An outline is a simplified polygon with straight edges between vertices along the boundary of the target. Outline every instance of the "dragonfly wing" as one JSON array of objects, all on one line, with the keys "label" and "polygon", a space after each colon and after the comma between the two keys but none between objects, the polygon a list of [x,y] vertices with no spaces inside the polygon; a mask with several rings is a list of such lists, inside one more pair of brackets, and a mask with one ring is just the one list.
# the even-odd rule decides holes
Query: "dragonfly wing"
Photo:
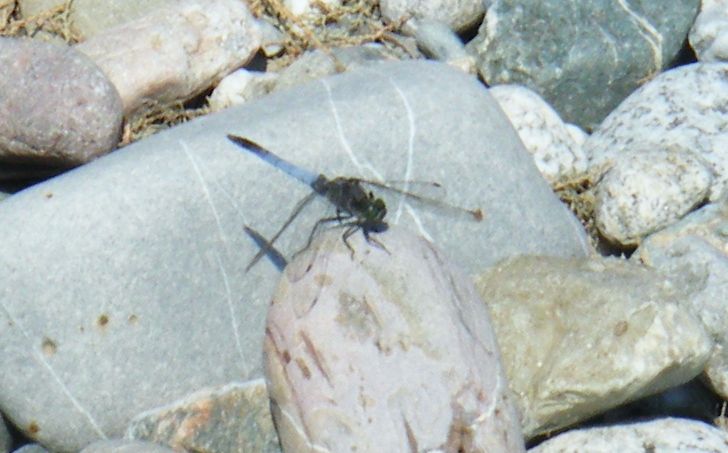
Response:
[{"label": "dragonfly wing", "polygon": [[[440,199],[418,193],[408,190],[401,189],[384,183],[368,180],[361,180],[362,183],[371,186],[404,196],[407,201],[414,202],[428,208],[444,212],[451,216],[470,219],[481,222],[484,216],[483,212],[480,208],[470,209],[463,207],[450,204]],[[428,190],[433,193],[438,192],[438,196],[444,195],[444,190],[440,184],[432,182],[415,182],[412,186],[421,185],[430,189]]]},{"label": "dragonfly wing", "polygon": [[283,159],[249,139],[243,137],[232,135],[227,135],[227,138],[247,151],[250,152],[266,162],[307,185],[313,186],[319,178],[320,175],[298,166]]}]

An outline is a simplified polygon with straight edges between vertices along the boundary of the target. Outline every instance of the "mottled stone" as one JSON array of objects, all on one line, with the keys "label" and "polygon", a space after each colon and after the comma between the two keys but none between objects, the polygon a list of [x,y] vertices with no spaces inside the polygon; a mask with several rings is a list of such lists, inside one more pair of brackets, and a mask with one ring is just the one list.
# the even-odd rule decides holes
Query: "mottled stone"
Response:
[{"label": "mottled stone", "polygon": [[479,71],[488,84],[523,84],[537,92],[558,111],[564,120],[590,130],[597,126],[617,105],[649,77],[667,67],[680,50],[698,9],[699,0],[676,0],[668,2],[615,2],[611,0],[567,1],[557,0],[529,1],[515,0],[496,0],[489,9],[477,39],[470,46],[479,55]]},{"label": "mottled stone", "polygon": [[87,162],[111,150],[120,138],[122,119],[121,103],[118,94],[113,86],[95,64],[82,54],[71,48],[24,39],[0,38],[0,65],[3,69],[0,79],[0,138],[0,160],[10,162],[39,164],[47,166],[72,166]]},{"label": "mottled stone", "polygon": [[691,46],[695,52],[698,60],[702,62],[721,61],[728,61],[728,0],[702,0],[701,5],[701,9],[690,31],[689,40]]},{"label": "mottled stone", "polygon": [[143,107],[144,103],[163,104],[186,100],[206,90],[234,69],[246,64],[254,55],[260,44],[260,34],[255,21],[244,2],[233,0],[223,0],[212,2],[201,0],[184,0],[170,4],[167,8],[157,9],[138,19],[107,30],[76,46],[77,50],[87,55],[100,66],[121,94],[125,114],[129,115]]},{"label": "mottled stone", "polygon": [[510,385],[523,416],[522,425],[526,438],[560,429],[619,405],[688,381],[700,373],[708,359],[713,344],[699,320],[679,304],[695,290],[691,285],[669,279],[654,271],[622,260],[597,258],[574,260],[545,257],[519,257],[502,262],[476,278],[476,286],[489,307]]},{"label": "mottled stone", "polygon": [[711,200],[719,199],[727,193],[728,183],[728,117],[725,113],[728,109],[728,63],[697,63],[676,68],[661,74],[635,92],[607,117],[597,130],[585,141],[584,147],[593,167],[608,168],[626,155],[654,151],[664,151],[664,157],[674,152],[691,152],[705,165],[709,167],[714,176],[709,196]]},{"label": "mottled stone", "polygon": [[526,148],[533,156],[535,162],[544,178],[552,184],[586,173],[588,161],[581,147],[586,135],[578,127],[565,124],[554,110],[537,94],[526,87],[515,85],[496,85],[489,90],[499,103],[518,133]]},{"label": "mottled stone", "polygon": [[725,431],[696,420],[673,418],[666,418],[649,421],[568,431],[548,440],[529,450],[529,453],[579,453],[588,451],[589,453],[676,452],[709,453],[725,452],[728,447],[728,435]]},{"label": "mottled stone", "polygon": [[293,260],[285,270],[269,309],[264,350],[272,410],[284,450],[294,452],[333,451],[397,452],[412,451],[467,451],[510,452],[524,451],[518,420],[499,361],[499,355],[486,307],[479,298],[468,277],[446,259],[432,244],[399,228],[392,228],[367,244],[362,234],[348,238],[352,253],[342,239],[341,230],[331,230],[317,240],[310,249]]},{"label": "mottled stone", "polygon": [[703,288],[683,302],[699,316],[716,343],[705,369],[705,378],[712,388],[724,398],[728,400],[728,306],[725,302],[728,298],[728,200],[723,200],[714,204],[710,204],[687,216],[679,222],[648,237],[636,251],[632,258],[652,267],[671,272],[680,272],[690,276],[691,280],[703,283]]},{"label": "mottled stone", "polygon": [[264,381],[261,379],[245,383],[227,385],[223,387],[202,390],[166,407],[149,411],[132,421],[127,431],[128,438],[145,440],[170,446],[177,451],[192,451],[202,453],[237,452],[246,451],[264,453],[277,453],[281,451],[269,407],[268,395]]},{"label": "mottled stone", "polygon": [[595,220],[600,233],[609,240],[619,244],[628,246],[638,244],[645,236],[673,223],[689,212],[707,198],[713,181],[712,173],[695,154],[684,151],[650,151],[621,157],[598,183],[596,191]]}]

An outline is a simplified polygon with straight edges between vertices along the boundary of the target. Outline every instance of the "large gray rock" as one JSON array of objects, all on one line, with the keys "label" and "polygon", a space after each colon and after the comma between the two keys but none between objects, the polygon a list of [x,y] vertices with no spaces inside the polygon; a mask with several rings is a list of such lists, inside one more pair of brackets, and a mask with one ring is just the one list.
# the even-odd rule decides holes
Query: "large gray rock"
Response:
[{"label": "large gray rock", "polygon": [[[0,204],[0,289],[0,362],[0,408],[21,428],[36,427],[34,436],[54,450],[78,450],[93,440],[120,435],[132,417],[203,388],[262,377],[260,354],[266,306],[279,273],[265,260],[246,274],[243,270],[258,250],[243,229],[244,223],[269,236],[282,224],[297,201],[311,190],[226,140],[226,132],[250,137],[298,164],[333,175],[359,175],[372,178],[438,181],[447,188],[447,201],[485,210],[484,221],[464,219],[388,196],[389,219],[433,240],[470,273],[506,257],[526,253],[583,256],[587,247],[581,226],[551,192],[500,109],[478,81],[442,64],[422,62],[384,64],[326,79],[193,121],[132,145],[85,166],[10,197]],[[333,211],[319,199],[296,220],[276,245],[288,256],[304,244],[315,220]]]},{"label": "large gray rock", "polygon": [[491,85],[513,83],[526,85],[536,91],[558,111],[565,121],[577,124],[591,130],[615,107],[647,78],[666,67],[679,51],[698,10],[700,0],[678,0],[667,2],[615,2],[611,0],[572,1],[556,0],[535,1],[513,0],[496,0],[489,9],[480,31],[480,37],[471,45],[480,57],[479,69],[484,79]]},{"label": "large gray rock", "polygon": [[501,262],[478,277],[475,284],[489,307],[510,384],[523,415],[522,425],[526,438],[559,429],[620,405],[688,381],[699,374],[708,359],[713,344],[699,320],[679,304],[696,288],[664,276],[652,270],[618,259],[589,259],[569,260],[550,257],[519,257]]},{"label": "large gray rock", "polygon": [[379,242],[368,244],[360,234],[351,239],[351,252],[336,231],[329,231],[315,242],[307,253],[299,255],[285,270],[269,309],[264,347],[267,378],[272,411],[284,451],[301,453],[358,451],[367,452],[417,452],[421,451],[514,453],[524,450],[518,417],[506,381],[488,312],[468,277],[430,243],[400,228],[393,228],[378,236]]}]

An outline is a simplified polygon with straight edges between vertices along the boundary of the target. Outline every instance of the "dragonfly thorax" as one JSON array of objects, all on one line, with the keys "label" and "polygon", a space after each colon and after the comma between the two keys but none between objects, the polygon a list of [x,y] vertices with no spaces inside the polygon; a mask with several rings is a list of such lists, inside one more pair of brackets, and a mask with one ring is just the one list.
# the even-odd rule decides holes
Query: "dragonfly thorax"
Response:
[{"label": "dragonfly thorax", "polygon": [[358,223],[365,229],[372,231],[377,231],[387,229],[381,224],[384,224],[384,218],[387,212],[385,202],[380,198],[375,197],[373,193],[364,189],[359,179],[355,178],[339,177],[326,182],[323,194],[336,206],[337,210],[355,218]]}]

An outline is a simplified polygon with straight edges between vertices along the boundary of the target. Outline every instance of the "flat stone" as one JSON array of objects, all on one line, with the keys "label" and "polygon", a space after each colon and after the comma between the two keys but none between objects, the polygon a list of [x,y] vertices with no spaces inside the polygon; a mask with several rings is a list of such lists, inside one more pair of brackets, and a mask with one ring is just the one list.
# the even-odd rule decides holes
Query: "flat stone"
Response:
[{"label": "flat stone", "polygon": [[717,203],[709,204],[687,216],[679,222],[648,237],[634,253],[632,259],[638,260],[647,265],[668,272],[681,272],[691,276],[691,280],[702,283],[701,290],[685,300],[684,304],[697,314],[716,343],[705,369],[705,378],[715,392],[728,400],[728,307],[725,302],[728,298],[728,200]]},{"label": "flat stone", "polygon": [[76,49],[90,57],[106,74],[119,92],[127,116],[142,108],[145,103],[164,104],[187,100],[206,90],[233,70],[247,63],[259,48],[261,38],[255,20],[244,3],[236,0],[223,0],[212,2],[201,0],[181,0],[150,12],[142,17],[107,30],[75,46]]},{"label": "flat stone", "polygon": [[520,428],[500,363],[498,349],[490,325],[488,313],[468,277],[429,242],[400,228],[393,228],[368,243],[361,234],[350,237],[351,253],[338,231],[328,231],[286,267],[269,309],[264,350],[272,411],[284,451],[306,452],[331,451],[401,452],[408,451],[467,451],[510,452],[524,451]]},{"label": "flat stone", "polygon": [[[374,189],[387,203],[389,225],[401,225],[432,240],[469,272],[476,272],[504,258],[525,253],[583,257],[588,250],[583,229],[551,191],[495,101],[476,79],[439,62],[386,62],[269,95],[264,99],[191,121],[128,146],[80,168],[15,194],[0,204],[0,324],[7,327],[0,329],[0,407],[10,420],[51,449],[77,451],[96,440],[121,437],[130,420],[141,412],[169,404],[201,389],[262,378],[261,352],[266,307],[280,273],[266,259],[246,273],[245,268],[259,249],[243,229],[246,224],[270,238],[310,188],[229,142],[225,134],[234,133],[254,139],[297,165],[327,174],[387,180],[436,181],[446,189],[443,202],[484,210],[483,220]],[[315,221],[335,211],[319,198],[300,214],[275,245],[287,258],[304,246]]]},{"label": "flat stone", "polygon": [[625,98],[648,78],[667,67],[680,50],[699,7],[699,0],[679,0],[668,2],[614,2],[610,0],[595,0],[572,2],[557,0],[526,2],[519,0],[495,0],[489,9],[476,40],[469,46],[479,57],[479,71],[487,84],[523,84],[537,92],[558,111],[565,121],[576,124],[587,130],[592,130]]},{"label": "flat stone", "polygon": [[713,344],[698,318],[678,304],[695,289],[681,281],[671,280],[654,271],[620,259],[567,259],[543,257],[519,257],[502,262],[477,277],[476,286],[489,307],[507,375],[521,412],[524,435],[529,438],[565,427],[625,403],[686,382],[700,373],[709,357]]},{"label": "flat stone", "polygon": [[[697,63],[672,69],[661,74],[636,91],[606,118],[596,131],[585,141],[584,147],[593,167],[602,167],[606,170],[627,155],[655,151],[663,151],[666,157],[675,152],[689,152],[710,169],[714,176],[709,195],[711,200],[719,199],[728,193],[728,117],[724,114],[728,107],[728,63]],[[654,161],[655,166],[662,164]],[[662,204],[669,203],[663,199]]]},{"label": "flat stone", "polygon": [[120,139],[122,119],[121,102],[115,88],[97,66],[85,56],[71,48],[27,39],[0,38],[0,65],[3,69],[0,79],[0,117],[5,118],[0,124],[0,161],[49,166],[69,167],[87,162],[110,151]]},{"label": "flat stone", "polygon": [[696,420],[673,418],[665,418],[649,421],[568,431],[548,440],[529,450],[529,453],[560,453],[587,451],[591,453],[636,452],[678,452],[711,453],[726,451],[728,444],[728,435],[725,431]]},{"label": "flat stone", "polygon": [[596,189],[595,223],[601,234],[610,241],[626,246],[637,245],[646,236],[675,222],[706,200],[713,182],[712,172],[695,154],[685,151],[648,151],[621,157],[599,182]]},{"label": "flat stone", "polygon": [[144,440],[170,446],[176,451],[215,452],[242,452],[277,453],[281,451],[270,410],[268,394],[265,383],[261,378],[247,383],[235,383],[217,388],[205,389],[163,408],[152,410],[135,418],[130,424],[126,434],[127,438]]}]

